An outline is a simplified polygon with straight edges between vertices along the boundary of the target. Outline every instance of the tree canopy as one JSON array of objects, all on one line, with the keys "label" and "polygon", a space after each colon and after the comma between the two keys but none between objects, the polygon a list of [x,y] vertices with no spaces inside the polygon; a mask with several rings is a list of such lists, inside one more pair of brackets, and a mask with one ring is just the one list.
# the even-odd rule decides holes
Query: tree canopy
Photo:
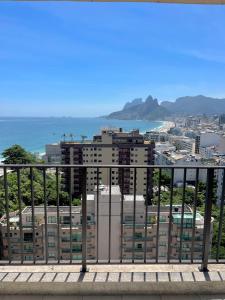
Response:
[{"label": "tree canopy", "polygon": [[25,164],[41,162],[33,154],[25,150],[24,148],[17,144],[14,145],[6,149],[2,152],[2,157],[4,158],[3,163],[8,164]]}]

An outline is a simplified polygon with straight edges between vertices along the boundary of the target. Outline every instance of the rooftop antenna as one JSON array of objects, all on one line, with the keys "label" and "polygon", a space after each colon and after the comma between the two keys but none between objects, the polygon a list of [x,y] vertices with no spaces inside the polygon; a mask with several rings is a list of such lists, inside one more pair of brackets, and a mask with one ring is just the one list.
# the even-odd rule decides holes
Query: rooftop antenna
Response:
[{"label": "rooftop antenna", "polygon": [[81,135],[81,140],[82,138],[81,142],[84,143],[84,142],[87,137],[86,135]]},{"label": "rooftop antenna", "polygon": [[71,140],[72,141],[73,141],[74,135],[73,133],[70,133],[69,136]]},{"label": "rooftop antenna", "polygon": [[65,133],[60,137],[62,137],[64,142],[65,142],[67,135]]}]

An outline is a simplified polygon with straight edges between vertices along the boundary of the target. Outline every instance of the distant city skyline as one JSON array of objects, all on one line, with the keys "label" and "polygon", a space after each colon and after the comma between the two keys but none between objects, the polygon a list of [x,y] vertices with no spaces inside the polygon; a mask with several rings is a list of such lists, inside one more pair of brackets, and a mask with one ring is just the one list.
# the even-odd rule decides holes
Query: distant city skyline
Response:
[{"label": "distant city skyline", "polygon": [[224,80],[225,76],[225,36],[224,32],[225,24],[225,6],[160,4],[140,3],[86,3],[64,2],[58,3],[14,2],[0,3],[0,116],[69,116],[74,117],[88,116],[93,117],[107,114],[113,111],[120,110],[126,102],[138,97],[145,99],[149,94],[161,101],[167,100],[172,101],[181,96],[204,94],[212,97],[225,98]]}]

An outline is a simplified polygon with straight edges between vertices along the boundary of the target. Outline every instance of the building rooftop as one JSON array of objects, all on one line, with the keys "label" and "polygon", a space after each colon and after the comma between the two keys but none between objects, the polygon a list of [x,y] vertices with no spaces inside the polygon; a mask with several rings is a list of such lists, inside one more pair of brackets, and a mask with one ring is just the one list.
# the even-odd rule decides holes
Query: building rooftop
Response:
[{"label": "building rooftop", "polygon": [[[67,213],[67,215],[70,211],[70,206],[59,206],[59,210],[60,214],[65,213]],[[36,214],[44,214],[44,206],[34,206],[35,215]],[[47,208],[47,212],[50,213],[56,213],[57,211],[57,206],[48,206]],[[22,214],[31,214],[32,212],[32,210],[30,206],[26,206],[22,212]],[[80,213],[81,207],[79,206],[72,206],[72,213]]]}]

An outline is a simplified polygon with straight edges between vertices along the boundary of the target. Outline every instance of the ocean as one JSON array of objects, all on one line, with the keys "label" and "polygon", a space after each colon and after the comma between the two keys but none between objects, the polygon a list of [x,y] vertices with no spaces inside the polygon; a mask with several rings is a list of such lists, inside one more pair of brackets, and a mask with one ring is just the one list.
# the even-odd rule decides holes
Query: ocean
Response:
[{"label": "ocean", "polygon": [[0,117],[0,160],[2,151],[14,144],[18,144],[25,148],[25,149],[34,153],[41,153],[45,152],[45,144],[58,142],[64,138],[62,138],[63,134],[73,134],[73,138],[76,140],[81,140],[81,135],[87,136],[87,139],[91,139],[93,135],[99,133],[101,129],[105,127],[115,128],[121,127],[126,131],[138,128],[142,132],[163,126],[163,122],[159,121],[149,122],[151,121],[127,120],[116,120],[100,118],[72,118],[66,117],[58,118],[54,117],[48,118],[30,118]]}]

